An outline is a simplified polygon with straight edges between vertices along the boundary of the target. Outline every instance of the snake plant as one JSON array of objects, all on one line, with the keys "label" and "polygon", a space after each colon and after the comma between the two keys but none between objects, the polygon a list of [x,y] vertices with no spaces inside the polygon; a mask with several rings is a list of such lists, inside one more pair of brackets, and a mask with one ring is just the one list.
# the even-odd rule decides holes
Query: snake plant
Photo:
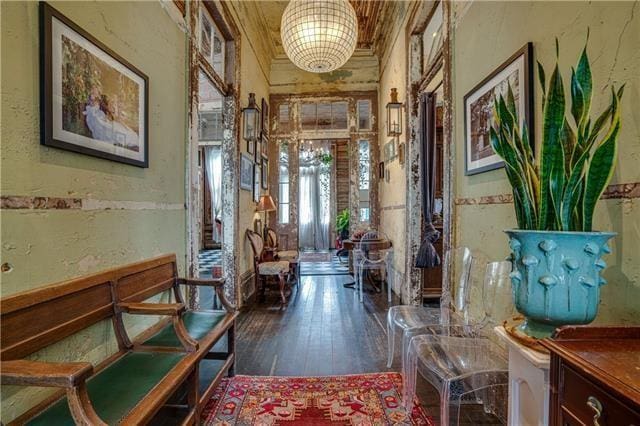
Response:
[{"label": "snake plant", "polygon": [[[494,124],[490,130],[490,138],[493,149],[504,160],[506,173],[512,187],[517,220],[519,229],[561,231],[591,231],[595,205],[611,179],[615,166],[618,139],[621,123],[620,102],[624,89],[624,84],[617,90],[611,86],[611,103],[593,122],[590,116],[593,91],[592,78],[586,44],[575,68],[571,67],[570,106],[566,102],[564,84],[558,67],[559,46],[556,38],[556,64],[547,87],[543,65],[538,62],[538,75],[542,89],[543,119],[543,131],[540,154],[536,160],[529,141],[529,130],[526,122],[519,129],[519,120],[512,89],[508,87],[506,99],[501,94],[494,102]],[[568,105],[570,114],[565,113]]]}]

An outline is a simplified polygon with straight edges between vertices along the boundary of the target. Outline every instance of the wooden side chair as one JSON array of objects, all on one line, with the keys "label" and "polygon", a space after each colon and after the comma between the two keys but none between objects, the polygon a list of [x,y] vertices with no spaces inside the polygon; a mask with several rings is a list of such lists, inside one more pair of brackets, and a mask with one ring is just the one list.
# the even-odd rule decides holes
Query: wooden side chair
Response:
[{"label": "wooden side chair", "polygon": [[286,304],[286,299],[284,291],[286,283],[285,277],[290,273],[290,265],[289,261],[283,260],[265,260],[265,247],[263,238],[257,233],[251,230],[247,229],[246,236],[250,243],[254,256],[254,268],[256,275],[257,290],[259,289],[264,298],[264,295],[267,282],[270,277],[278,277],[279,288],[282,304]]},{"label": "wooden side chair", "polygon": [[274,260],[282,260],[290,262],[291,269],[290,276],[294,283],[298,284],[300,273],[299,268],[300,270],[299,254],[298,250],[279,250],[279,240],[276,231],[268,227],[266,229],[266,246],[273,250],[274,250],[273,255]]}]

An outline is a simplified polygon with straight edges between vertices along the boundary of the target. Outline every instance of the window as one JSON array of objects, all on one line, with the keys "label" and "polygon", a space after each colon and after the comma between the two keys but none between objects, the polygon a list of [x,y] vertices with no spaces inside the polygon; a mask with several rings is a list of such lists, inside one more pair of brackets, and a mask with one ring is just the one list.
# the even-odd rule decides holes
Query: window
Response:
[{"label": "window", "polygon": [[278,199],[279,203],[278,214],[278,223],[283,224],[288,224],[290,219],[290,201],[289,197],[290,193],[289,186],[289,162],[288,143],[281,143],[279,145],[279,186]]},{"label": "window", "polygon": [[278,130],[281,132],[286,132],[290,131],[289,104],[280,104],[278,114]]},{"label": "window", "polygon": [[358,122],[358,130],[371,130],[370,109],[372,103],[368,100],[360,100],[357,102]]},{"label": "window", "polygon": [[359,154],[358,160],[359,162],[358,172],[359,176],[359,218],[361,222],[368,222],[370,219],[370,177],[371,173],[370,158],[370,148],[368,140],[360,140],[358,148]]},{"label": "window", "polygon": [[198,134],[200,142],[222,141],[223,130],[222,113],[222,97],[213,85],[211,81],[201,69],[199,72],[198,113]]},{"label": "window", "polygon": [[338,102],[306,103],[301,103],[301,127],[303,131],[322,130],[344,130],[348,129],[348,106],[347,102],[339,101]]},{"label": "window", "polygon": [[423,69],[425,73],[428,70],[432,64],[443,43],[442,29],[443,21],[443,16],[442,1],[438,5],[425,29],[423,36]]},{"label": "window", "polygon": [[209,12],[204,5],[200,9],[200,14],[199,49],[201,53],[219,76],[224,80],[225,56],[225,40],[221,33],[215,24]]}]

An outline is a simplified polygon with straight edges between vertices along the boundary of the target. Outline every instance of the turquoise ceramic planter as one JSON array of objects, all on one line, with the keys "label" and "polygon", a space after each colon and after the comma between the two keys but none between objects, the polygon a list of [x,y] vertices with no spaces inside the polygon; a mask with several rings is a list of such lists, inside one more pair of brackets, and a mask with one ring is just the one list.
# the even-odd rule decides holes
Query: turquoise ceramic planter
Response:
[{"label": "turquoise ceramic planter", "polygon": [[537,338],[548,337],[558,326],[570,324],[587,324],[593,321],[597,313],[600,296],[600,286],[607,282],[600,275],[606,264],[600,257],[611,252],[606,242],[617,234],[602,232],[573,232],[518,230],[505,230],[509,237],[512,254],[513,271],[511,275],[513,296],[516,309],[525,316],[525,321],[521,327],[522,332]]}]

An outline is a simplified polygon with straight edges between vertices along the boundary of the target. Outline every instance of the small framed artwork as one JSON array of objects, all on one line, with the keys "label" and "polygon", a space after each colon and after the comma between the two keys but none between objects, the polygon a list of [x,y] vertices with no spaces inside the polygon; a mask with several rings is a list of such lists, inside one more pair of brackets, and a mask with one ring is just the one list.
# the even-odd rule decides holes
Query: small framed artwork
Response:
[{"label": "small framed artwork", "polygon": [[260,163],[261,165],[262,153],[261,155],[262,147],[262,141],[263,140],[259,139],[255,141],[255,143],[254,162],[259,165]]},{"label": "small framed artwork", "polygon": [[397,156],[397,151],[396,142],[395,138],[390,140],[385,144],[384,145],[384,159],[385,163],[389,163],[394,160]]},{"label": "small framed artwork", "polygon": [[262,189],[268,189],[268,179],[269,163],[268,159],[264,158],[262,158],[261,179],[261,185]]},{"label": "small framed artwork", "polygon": [[398,157],[400,165],[404,165],[405,161],[405,145],[404,143],[400,143],[398,146]]},{"label": "small framed artwork", "polygon": [[263,133],[262,136],[261,146],[261,150],[262,158],[264,159],[268,158],[268,149],[269,141],[267,136]]},{"label": "small framed artwork", "polygon": [[261,104],[261,113],[262,133],[263,135],[268,137],[269,135],[269,106],[267,101],[263,98],[262,97]]},{"label": "small framed artwork", "polygon": [[387,168],[385,171],[385,181],[388,183],[390,183],[390,170]]},{"label": "small framed artwork", "polygon": [[253,178],[253,198],[254,202],[258,203],[260,199],[261,185],[260,186],[261,174],[262,174],[261,169],[262,169],[261,165],[255,164],[254,165],[253,171],[254,169]]},{"label": "small framed artwork", "polygon": [[378,167],[378,175],[379,179],[384,179],[385,175],[385,163],[383,162],[379,162]]},{"label": "small framed artwork", "polygon": [[253,183],[253,168],[254,164],[253,157],[247,154],[242,153],[240,160],[240,188],[244,190],[251,191]]},{"label": "small framed artwork", "polygon": [[490,129],[494,124],[494,100],[502,95],[506,98],[509,85],[513,92],[515,103],[521,126],[526,121],[530,130],[529,138],[533,149],[534,141],[532,130],[534,126],[533,119],[533,86],[532,82],[533,72],[533,43],[527,43],[468,93],[464,96],[465,146],[465,175],[473,175],[505,166],[500,157],[493,151],[490,141]]},{"label": "small framed artwork", "polygon": [[254,140],[248,140],[247,143],[247,153],[253,155],[255,154],[255,147],[256,141]]},{"label": "small framed artwork", "polygon": [[41,59],[41,144],[145,168],[149,166],[148,143],[148,113],[149,81],[147,76],[134,66],[48,4],[40,2]]}]

